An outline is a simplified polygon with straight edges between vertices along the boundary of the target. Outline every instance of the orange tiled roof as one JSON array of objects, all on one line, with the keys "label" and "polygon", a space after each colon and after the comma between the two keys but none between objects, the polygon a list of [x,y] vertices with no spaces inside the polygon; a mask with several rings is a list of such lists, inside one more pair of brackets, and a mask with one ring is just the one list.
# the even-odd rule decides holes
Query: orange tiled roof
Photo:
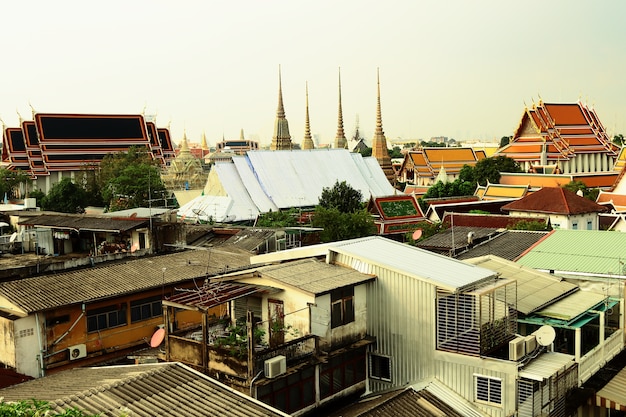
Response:
[{"label": "orange tiled roof", "polygon": [[491,199],[503,199],[520,198],[526,195],[528,191],[528,185],[514,185],[492,184],[488,184],[481,198],[484,200]]},{"label": "orange tiled roof", "polygon": [[568,215],[589,213],[606,211],[606,208],[598,204],[561,187],[545,187],[529,195],[508,204],[502,207],[502,211],[510,211],[533,212],[552,214],[564,214]]}]

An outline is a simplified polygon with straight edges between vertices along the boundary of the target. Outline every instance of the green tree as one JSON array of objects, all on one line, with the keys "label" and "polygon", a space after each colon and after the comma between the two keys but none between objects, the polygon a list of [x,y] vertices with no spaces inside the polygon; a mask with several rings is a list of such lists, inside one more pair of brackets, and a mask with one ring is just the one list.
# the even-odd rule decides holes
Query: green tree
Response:
[{"label": "green tree", "polygon": [[599,188],[588,188],[585,183],[579,180],[574,180],[563,186],[563,188],[575,193],[578,193],[578,191],[581,191],[583,197],[595,202],[597,199],[599,192]]},{"label": "green tree", "polygon": [[[417,242],[419,242],[440,232],[446,229],[447,225],[440,222],[433,223],[427,221],[423,221],[416,224],[414,230],[410,232],[407,232],[405,236],[405,240],[411,245],[415,246]],[[413,237],[414,231],[418,229],[422,231],[420,238],[416,240]]]},{"label": "green tree", "polygon": [[494,157],[489,157],[478,161],[474,167],[474,178],[479,185],[487,185],[487,183],[499,183],[501,172],[521,172],[521,169],[519,165],[514,159],[504,156],[498,156]]},{"label": "green tree", "polygon": [[100,187],[100,167],[90,165],[85,167],[75,175],[75,182],[81,186],[87,192],[87,204],[90,206],[103,207],[105,204],[102,197],[102,193]]},{"label": "green tree", "polygon": [[615,134],[613,138],[613,143],[617,145],[618,146],[623,146],[624,144],[624,139],[623,134]]},{"label": "green tree", "polygon": [[[62,412],[54,412],[48,401],[41,401],[33,399],[9,403],[6,402],[2,399],[0,399],[0,416],[5,417],[41,417],[45,416],[56,417],[97,417],[100,415],[86,413],[76,408],[67,409]],[[120,412],[120,417],[126,415],[126,413]]]},{"label": "green tree", "polygon": [[284,211],[272,211],[265,213],[260,214],[256,222],[256,226],[261,227],[290,227],[297,226],[298,224],[297,220],[299,212],[298,209],[292,209]]},{"label": "green tree", "polygon": [[63,178],[61,181],[53,185],[49,192],[41,201],[41,209],[66,213],[83,213],[84,209],[87,205],[87,194],[84,189],[76,184],[69,178]]},{"label": "green tree", "polygon": [[519,221],[512,225],[509,229],[516,230],[539,231],[544,231],[549,229],[549,224],[535,220],[522,220],[524,221]]},{"label": "green tree", "polygon": [[509,144],[513,137],[511,136],[504,136],[500,139],[500,143],[499,147],[501,148]]},{"label": "green tree", "polygon": [[333,187],[324,187],[321,195],[319,198],[319,206],[328,209],[335,208],[342,213],[353,213],[363,208],[361,192],[353,188],[344,181],[340,182],[337,180]]},{"label": "green tree", "polygon": [[321,242],[331,242],[373,235],[376,233],[376,227],[370,214],[364,209],[354,212],[340,212],[336,207],[328,208],[318,205],[315,210],[312,220],[313,226],[323,228],[320,237]]},{"label": "green tree", "polygon": [[359,152],[363,157],[370,157],[372,154],[372,149],[371,147],[368,147],[363,149]]},{"label": "green tree", "polygon": [[392,150],[388,149],[388,153],[391,159],[400,159],[404,157],[399,146],[394,146]]},{"label": "green tree", "polygon": [[105,205],[110,211],[114,211],[138,207],[146,207],[150,205],[165,205],[164,200],[167,196],[167,191],[161,180],[158,165],[146,152],[139,152],[136,148],[132,148],[127,152],[107,155],[101,162],[99,176],[97,181]]},{"label": "green tree", "polygon": [[4,168],[0,168],[0,199],[4,199],[5,194],[9,198],[19,197],[23,195],[22,191],[27,192],[32,183],[30,176],[26,172],[19,170],[14,171]]}]

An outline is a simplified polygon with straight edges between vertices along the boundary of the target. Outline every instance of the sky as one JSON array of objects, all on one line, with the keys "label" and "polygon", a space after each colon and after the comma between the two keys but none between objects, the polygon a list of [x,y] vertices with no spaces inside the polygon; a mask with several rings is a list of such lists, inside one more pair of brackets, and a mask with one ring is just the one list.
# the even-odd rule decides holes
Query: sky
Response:
[{"label": "sky", "polygon": [[210,147],[223,139],[238,139],[243,128],[244,136],[265,145],[271,143],[278,101],[278,75],[280,66],[284,107],[293,143],[302,143],[305,134],[306,88],[308,84],[310,127],[317,144],[333,143],[338,126],[338,80],[340,71],[344,130],[350,139],[358,122],[360,132],[369,144],[376,128],[377,78],[379,72],[383,129],[388,141],[415,141],[443,135],[461,141],[495,141],[512,134],[518,126],[525,107],[542,100],[548,103],[572,103],[580,100],[594,108],[609,134],[626,133],[626,23],[626,1],[553,0],[540,2],[489,0],[451,0],[447,1],[395,0],[368,2],[353,0],[245,0],[226,2],[207,0],[170,1],[154,0],[112,0],[108,2],[15,0],[3,5],[0,33],[0,117],[7,126],[18,126],[20,116],[29,121],[33,110],[42,113],[154,114],[158,127],[169,127],[177,144],[186,132],[189,142],[199,142],[204,132]]}]

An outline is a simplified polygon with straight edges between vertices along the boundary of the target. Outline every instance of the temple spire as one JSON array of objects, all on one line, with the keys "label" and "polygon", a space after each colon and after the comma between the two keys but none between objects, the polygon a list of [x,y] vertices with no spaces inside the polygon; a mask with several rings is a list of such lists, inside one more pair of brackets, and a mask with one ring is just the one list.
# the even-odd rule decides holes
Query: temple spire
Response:
[{"label": "temple spire", "polygon": [[379,71],[377,67],[377,103],[376,126],[374,137],[372,141],[372,155],[378,162],[390,183],[395,184],[395,174],[391,163],[391,159],[389,155],[386,138],[382,126],[381,106],[380,93],[380,84]]},{"label": "temple spire", "polygon": [[274,133],[270,147],[271,150],[288,150],[292,149],[291,137],[289,133],[289,128],[284,109],[282,93],[281,71],[279,65],[279,92],[277,114],[274,127]]},{"label": "temple spire", "polygon": [[305,86],[306,94],[306,102],[305,125],[305,132],[302,147],[303,150],[313,149],[315,148],[314,143],[312,139],[310,128],[309,112],[308,89],[308,81]]},{"label": "temple spire", "polygon": [[338,123],[337,132],[334,145],[335,148],[347,148],[347,140],[345,136],[344,128],[343,123],[342,106],[341,97],[341,81],[340,68],[339,70],[339,80],[338,87],[339,85],[338,104]]},{"label": "temple spire", "polygon": [[206,135],[204,131],[203,132],[201,142],[201,147],[203,151],[209,150],[208,143],[207,145]]}]

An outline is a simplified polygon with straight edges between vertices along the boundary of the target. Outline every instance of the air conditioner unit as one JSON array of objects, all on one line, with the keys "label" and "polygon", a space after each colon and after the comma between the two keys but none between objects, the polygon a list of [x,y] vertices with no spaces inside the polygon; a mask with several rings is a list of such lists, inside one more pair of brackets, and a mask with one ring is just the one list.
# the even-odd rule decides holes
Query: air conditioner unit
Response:
[{"label": "air conditioner unit", "polygon": [[77,345],[70,346],[68,347],[69,353],[69,358],[70,360],[74,360],[86,357],[87,355],[86,345],[84,344],[79,344]]},{"label": "air conditioner unit", "polygon": [[509,342],[509,360],[516,361],[520,359],[525,355],[526,339],[525,337],[517,337]]},{"label": "air conditioner unit", "polygon": [[286,356],[280,355],[275,357],[268,359],[264,362],[264,374],[266,378],[274,378],[285,373],[286,371]]},{"label": "air conditioner unit", "polygon": [[536,349],[537,345],[537,341],[535,336],[534,335],[530,335],[525,337],[525,344],[526,344],[525,348],[526,354],[530,354],[531,353]]}]

